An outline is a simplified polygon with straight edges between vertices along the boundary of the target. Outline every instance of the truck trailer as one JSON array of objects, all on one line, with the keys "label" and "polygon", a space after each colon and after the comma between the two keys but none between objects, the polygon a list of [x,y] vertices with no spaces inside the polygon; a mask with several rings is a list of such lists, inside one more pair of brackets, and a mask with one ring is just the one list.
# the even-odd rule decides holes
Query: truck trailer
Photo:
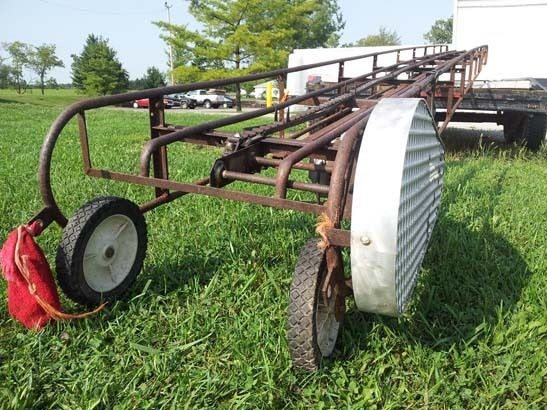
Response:
[{"label": "truck trailer", "polygon": [[[475,122],[494,123],[503,126],[505,141],[525,144],[529,149],[537,150],[545,139],[547,126],[547,54],[543,52],[540,41],[542,24],[547,20],[547,0],[454,0],[454,28],[452,49],[462,50],[484,45],[488,46],[488,61],[473,85],[473,89],[467,94],[450,120],[457,122]],[[304,65],[326,60],[394,49],[397,47],[351,47],[324,49],[297,49],[289,56],[289,67]],[[287,87],[290,95],[301,95],[312,88],[319,88],[339,81],[337,67],[333,65],[289,75]],[[447,98],[442,91],[463,83],[459,72],[452,78],[445,76],[439,78],[437,93],[439,97],[435,103],[435,118],[441,122],[446,120]],[[380,66],[387,66],[403,56],[392,53],[383,55],[376,63]],[[346,76],[351,77],[363,68],[349,61],[344,68]]]}]

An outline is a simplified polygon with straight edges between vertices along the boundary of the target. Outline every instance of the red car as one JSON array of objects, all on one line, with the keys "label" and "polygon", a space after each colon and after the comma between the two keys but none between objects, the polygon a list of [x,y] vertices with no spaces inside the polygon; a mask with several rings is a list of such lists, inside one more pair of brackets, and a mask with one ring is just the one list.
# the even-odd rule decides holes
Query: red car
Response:
[{"label": "red car", "polygon": [[[149,106],[149,99],[147,98],[142,98],[144,99],[139,99],[134,101],[133,104],[133,108],[148,108]],[[163,98],[164,107],[167,108],[171,108],[175,105],[175,101],[173,99],[166,97]]]}]

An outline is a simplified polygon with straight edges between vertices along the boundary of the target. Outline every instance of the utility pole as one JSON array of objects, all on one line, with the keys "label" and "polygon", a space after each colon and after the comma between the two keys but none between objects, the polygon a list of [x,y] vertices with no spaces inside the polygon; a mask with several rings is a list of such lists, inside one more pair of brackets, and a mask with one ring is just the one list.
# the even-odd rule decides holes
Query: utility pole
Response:
[{"label": "utility pole", "polygon": [[[174,72],[173,57],[173,52],[172,45],[173,44],[169,43],[169,47],[170,67],[171,85],[175,85],[174,79],[174,75],[173,70]],[[168,5],[167,1],[166,0],[164,4],[167,11],[168,24],[170,25],[171,23],[170,14],[170,10],[172,7],[172,5]]]}]

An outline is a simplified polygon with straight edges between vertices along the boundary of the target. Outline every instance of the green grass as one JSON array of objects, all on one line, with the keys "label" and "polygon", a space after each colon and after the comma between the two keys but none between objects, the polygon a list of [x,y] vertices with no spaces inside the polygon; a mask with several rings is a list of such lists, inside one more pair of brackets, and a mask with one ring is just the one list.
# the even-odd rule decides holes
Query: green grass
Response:
[{"label": "green grass", "polygon": [[[303,374],[292,370],[286,339],[286,314],[291,276],[300,247],[314,234],[313,216],[191,195],[147,214],[149,245],[145,266],[128,297],[89,319],[55,323],[40,332],[28,331],[9,317],[5,303],[0,304],[0,408],[260,408],[546,408],[547,352],[547,153],[530,154],[514,149],[486,147],[449,153],[442,210],[410,310],[400,320],[360,313],[351,305],[333,358],[316,374]],[[35,178],[40,144],[48,128],[61,109],[58,98],[19,99],[0,92],[0,239],[42,207]],[[53,184],[62,209],[69,214],[96,195],[114,194],[140,202],[153,197],[149,189],[83,177],[75,124],[69,124],[54,155]],[[140,149],[147,136],[145,111],[99,110],[88,117],[94,164],[135,172]],[[174,179],[189,180],[203,176],[219,151],[180,145],[170,155],[170,169]],[[52,263],[61,229],[51,226],[38,240]],[[174,114],[187,123],[197,120],[196,115]],[[63,299],[64,308],[76,312],[81,308]],[[0,295],[5,295],[5,281],[0,281]]]},{"label": "green grass", "polygon": [[19,95],[15,90],[9,89],[0,89],[0,103],[22,103],[43,106],[55,106],[64,107],[76,101],[86,98],[85,96],[79,93],[74,89],[62,89],[54,90],[46,89],[44,95],[41,95],[41,91],[38,89],[30,89]]}]

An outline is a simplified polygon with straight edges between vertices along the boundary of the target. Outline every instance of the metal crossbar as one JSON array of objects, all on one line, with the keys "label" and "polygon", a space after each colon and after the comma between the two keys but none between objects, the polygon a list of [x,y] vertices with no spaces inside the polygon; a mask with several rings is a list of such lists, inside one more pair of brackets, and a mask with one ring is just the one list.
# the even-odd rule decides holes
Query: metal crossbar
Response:
[{"label": "metal crossbar", "polygon": [[[45,139],[40,156],[39,181],[44,207],[31,221],[40,219],[45,227],[55,221],[64,227],[68,220],[58,206],[52,189],[50,176],[52,155],[58,138],[65,125],[74,117],[78,121],[84,171],[90,177],[103,178],[155,188],[155,199],[139,206],[142,213],[188,194],[199,194],[274,207],[326,215],[333,224],[326,234],[333,245],[349,246],[349,232],[340,229],[341,219],[351,217],[352,174],[362,134],[374,106],[383,98],[423,97],[434,115],[436,102],[442,97],[446,113],[440,132],[444,130],[487,60],[488,47],[484,46],[467,51],[451,51],[446,45],[404,48],[233,78],[153,89],[85,100],[69,106],[54,122]],[[283,97],[288,74],[338,64],[338,81],[298,96],[292,96],[272,106],[190,126],[166,124],[162,96],[204,88],[215,88],[266,79],[277,79]],[[92,167],[87,130],[86,112],[101,107],[128,102],[144,98],[149,98],[150,140],[142,147],[139,176]],[[167,153],[170,145],[175,141],[224,148],[224,154],[212,163],[210,173],[193,182],[172,181],[169,177]],[[272,122],[235,133],[221,132],[220,127],[239,124],[247,120],[262,117],[267,114],[275,114]],[[271,195],[229,190],[229,186],[234,180],[275,187]],[[367,67],[372,59],[372,70],[351,78],[345,77],[344,65],[351,61]],[[291,179],[292,170],[304,170],[322,176],[309,183]],[[318,201],[287,199],[288,189],[315,193]],[[378,67],[378,58],[384,55],[396,55],[396,63],[385,67]],[[262,170],[276,168],[275,177],[261,175]],[[402,51],[412,53],[412,59],[401,61]]]}]

